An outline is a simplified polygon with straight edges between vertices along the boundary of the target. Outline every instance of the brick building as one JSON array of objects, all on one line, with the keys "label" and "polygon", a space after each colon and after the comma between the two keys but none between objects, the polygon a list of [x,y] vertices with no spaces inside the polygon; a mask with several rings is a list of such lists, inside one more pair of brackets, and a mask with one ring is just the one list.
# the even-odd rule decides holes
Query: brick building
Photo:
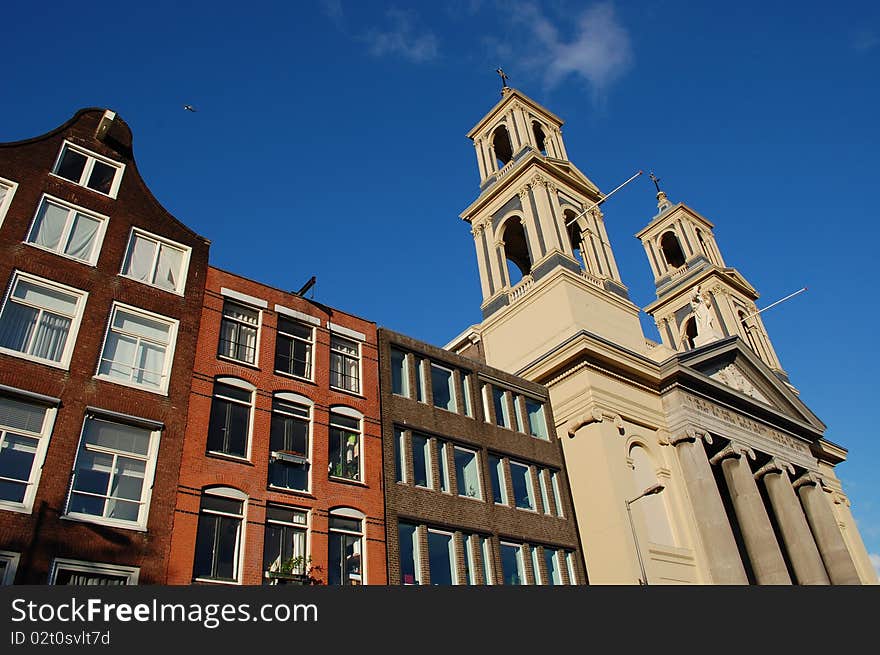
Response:
[{"label": "brick building", "polygon": [[296,581],[311,571],[312,578],[328,584],[386,584],[386,565],[381,436],[379,414],[377,337],[375,324],[318,303],[209,266],[200,328],[174,524],[173,553],[168,576],[169,584],[210,583],[254,584]]},{"label": "brick building", "polygon": [[390,584],[585,584],[586,578],[562,450],[553,428],[554,422],[546,388],[475,361],[382,328],[379,333],[389,578]]},{"label": "brick building", "polygon": [[180,459],[209,244],[168,213],[154,198],[139,175],[132,153],[132,134],[125,122],[109,109],[83,109],[60,127],[33,139],[0,145],[0,282],[4,291],[0,311],[0,582],[70,584],[164,583]]}]

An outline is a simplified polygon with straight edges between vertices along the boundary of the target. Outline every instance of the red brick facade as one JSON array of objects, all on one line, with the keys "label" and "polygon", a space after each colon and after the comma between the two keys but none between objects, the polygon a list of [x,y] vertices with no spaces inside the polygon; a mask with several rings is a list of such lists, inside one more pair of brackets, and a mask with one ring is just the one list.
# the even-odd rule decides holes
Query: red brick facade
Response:
[{"label": "red brick facade", "polygon": [[[165,579],[195,346],[208,254],[209,243],[175,219],[154,198],[139,175],[133,159],[131,131],[121,119],[99,108],[79,111],[70,121],[43,136],[15,143],[0,144],[0,183],[5,185],[5,204],[0,202],[0,277],[4,307],[0,327],[3,343],[9,346],[15,340],[9,334],[14,309],[9,298],[14,278],[22,273],[88,293],[78,331],[74,324],[68,335],[69,361],[52,364],[19,354],[13,346],[0,351],[0,396],[17,402],[37,399],[56,416],[53,427],[44,429],[45,463],[30,487],[36,487],[30,508],[15,509],[0,503],[0,552],[16,560],[16,573],[9,582],[40,584],[49,581],[56,558],[136,568],[139,583],[164,583]],[[75,463],[87,414],[127,424],[145,422],[160,432],[146,526],[124,527],[102,518],[71,517],[68,503]],[[101,379],[96,376],[114,302],[178,321],[166,394]],[[102,242],[97,243],[93,264],[33,245],[35,218],[45,195],[104,217]],[[133,226],[190,250],[185,287],[177,283],[178,294],[122,275]],[[51,173],[65,141],[124,166],[114,198],[92,188]],[[6,429],[4,459],[8,465],[16,436]],[[110,128],[98,137],[102,117]],[[106,516],[113,516],[107,500]]]},{"label": "red brick facade", "polygon": [[[375,324],[296,295],[278,290],[209,266],[200,327],[175,514],[173,542],[168,583],[181,584],[211,580],[196,574],[194,564],[201,502],[205,491],[220,487],[234,489],[244,501],[246,519],[238,541],[233,582],[258,585],[265,582],[263,556],[267,504],[307,512],[307,552],[314,570],[313,577],[328,582],[328,520],[330,512],[341,509],[349,515],[362,516],[363,584],[387,583],[381,436],[379,405],[377,335]],[[272,423],[273,397],[279,393],[292,394],[310,405],[309,482],[307,491],[282,490],[269,484],[270,430]],[[233,378],[232,383],[251,389],[248,455],[237,458],[207,451],[216,378]],[[329,475],[329,424],[331,408],[343,407],[361,415],[360,481],[344,481]],[[258,349],[254,365],[218,355],[225,300],[247,307],[259,315]],[[312,329],[311,380],[274,371],[278,322],[282,315]],[[332,333],[357,342],[360,353],[359,394],[331,387],[330,345]]]}]

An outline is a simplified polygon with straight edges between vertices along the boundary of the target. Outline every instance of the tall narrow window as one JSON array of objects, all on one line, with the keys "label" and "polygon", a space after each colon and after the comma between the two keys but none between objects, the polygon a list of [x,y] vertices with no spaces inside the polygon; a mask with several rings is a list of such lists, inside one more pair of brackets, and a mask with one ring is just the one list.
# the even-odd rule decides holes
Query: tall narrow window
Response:
[{"label": "tall narrow window", "polygon": [[469,375],[462,372],[461,375],[461,391],[464,408],[464,414],[469,417],[473,417],[472,405],[471,403]]},{"label": "tall narrow window", "polygon": [[575,556],[574,552],[570,551],[565,551],[565,556],[567,572],[568,572],[569,582],[570,585],[578,585],[577,578],[575,562]]},{"label": "tall narrow window", "polygon": [[429,565],[431,585],[454,585],[458,583],[456,571],[456,561],[453,534],[428,529],[428,538]]},{"label": "tall narrow window", "polygon": [[123,262],[122,275],[146,284],[179,294],[183,293],[191,249],[182,245],[156,236],[138,229],[132,229],[127,251]]},{"label": "tall narrow window", "polygon": [[501,557],[503,580],[504,585],[523,585],[527,584],[525,574],[523,558],[522,545],[509,543],[501,542]]},{"label": "tall narrow window", "polygon": [[418,539],[418,529],[416,525],[400,522],[398,526],[399,542],[400,580],[402,585],[416,585],[421,584],[421,569]]},{"label": "tall narrow window", "polygon": [[489,538],[481,536],[478,536],[482,552],[483,571],[484,581],[486,585],[491,585],[495,584],[493,572],[494,568],[491,543]]},{"label": "tall narrow window", "polygon": [[358,343],[332,334],[330,348],[330,385],[334,387],[355,393],[360,393],[360,359]]},{"label": "tall narrow window", "polygon": [[515,507],[535,511],[535,500],[534,493],[529,466],[511,461],[509,464],[514,494]]},{"label": "tall narrow window", "polygon": [[260,311],[227,300],[224,302],[223,315],[220,329],[219,350],[219,355],[225,357],[249,364],[256,364],[258,334]]},{"label": "tall narrow window", "polygon": [[4,178],[0,178],[0,226],[2,226],[5,217],[11,204],[12,199],[17,189],[18,185],[17,183]]},{"label": "tall narrow window", "polygon": [[267,505],[264,541],[263,562],[264,577],[267,582],[282,581],[285,575],[305,575],[307,571],[307,512],[277,505]]},{"label": "tall narrow window", "polygon": [[687,319],[683,327],[681,337],[682,345],[689,350],[695,348],[695,340],[698,335],[698,333],[695,316],[692,316]]},{"label": "tall narrow window", "polygon": [[238,582],[240,578],[240,556],[246,495],[234,489],[216,488],[203,491],[200,508],[195,549],[193,576],[196,580],[209,580]]},{"label": "tall narrow window", "polygon": [[545,546],[543,549],[544,553],[545,564],[550,585],[558,586],[563,584],[562,572],[560,562],[560,552],[555,549],[549,548]]},{"label": "tall narrow window", "polygon": [[449,459],[449,450],[452,446],[447,441],[436,439],[439,459],[439,467],[440,481],[439,485],[440,491],[448,493],[450,491],[449,480],[449,467],[448,463]]},{"label": "tall narrow window", "polygon": [[362,584],[363,527],[363,518],[354,516],[355,512],[351,510],[343,510],[345,514],[340,513],[340,510],[336,510],[329,516],[329,532],[328,536],[329,554],[328,584],[332,585],[353,586]]},{"label": "tall narrow window", "polygon": [[395,474],[397,482],[406,482],[406,473],[407,469],[406,462],[406,433],[399,428],[394,428],[395,437],[394,441],[395,461]]},{"label": "tall narrow window", "polygon": [[544,513],[552,516],[555,508],[551,504],[550,498],[553,497],[549,491],[550,481],[550,472],[545,469],[540,469],[538,472],[538,480],[541,492],[542,505]]},{"label": "tall narrow window", "polygon": [[434,406],[453,412],[457,411],[455,399],[454,380],[453,371],[433,363],[430,365],[431,373],[433,397]]},{"label": "tall narrow window", "polygon": [[431,488],[433,486],[432,482],[431,459],[431,442],[429,438],[420,434],[412,433],[413,466],[414,484],[421,487]]},{"label": "tall narrow window", "polygon": [[279,316],[276,340],[275,361],[275,371],[311,380],[313,340],[313,328],[302,323]]},{"label": "tall narrow window", "polygon": [[546,156],[547,155],[546,138],[544,131],[541,126],[537,121],[533,121],[532,124],[533,134],[537,149],[542,154]]},{"label": "tall narrow window", "polygon": [[248,445],[250,429],[250,416],[253,393],[253,389],[245,388],[242,382],[228,378],[222,378],[215,382],[207,440],[207,451],[244,458],[248,457]]},{"label": "tall narrow window", "polygon": [[551,474],[551,489],[557,517],[564,517],[562,502],[562,498],[559,483],[560,474],[554,470]]},{"label": "tall narrow window", "polygon": [[62,255],[90,264],[96,264],[107,221],[107,217],[83,209],[60,200],[43,197],[27,239],[29,243]]},{"label": "tall narrow window", "polygon": [[496,159],[496,164],[499,169],[511,161],[513,154],[513,150],[509,134],[507,129],[504,125],[500,125],[495,131],[492,138],[492,146]]},{"label": "tall narrow window", "polygon": [[145,312],[129,306],[114,304],[111,314],[111,319],[100,359],[97,376],[108,380],[162,393],[167,392],[178,322],[174,320]]},{"label": "tall narrow window", "polygon": [[497,425],[510,429],[512,429],[512,423],[507,401],[507,391],[494,386],[492,388],[492,395],[495,413],[495,420]]},{"label": "tall narrow window", "polygon": [[56,175],[70,181],[98,192],[115,198],[120,184],[124,165],[65,141],[58,159],[52,172]]},{"label": "tall narrow window", "polygon": [[146,527],[150,498],[158,448],[158,431],[90,415],[86,417],[74,468],[72,486],[66,510],[67,515],[99,522],[140,527]]},{"label": "tall narrow window", "polygon": [[360,423],[360,419],[347,415],[331,411],[330,416],[329,444],[330,454],[330,476],[357,481],[361,479],[360,462]]},{"label": "tall narrow window", "polygon": [[472,535],[463,535],[462,542],[465,558],[464,557],[465,571],[465,580],[468,585],[478,585],[477,572],[477,565],[479,561],[479,553],[476,535]]},{"label": "tall narrow window", "polygon": [[536,585],[542,585],[544,584],[539,564],[539,558],[538,549],[535,545],[530,545],[529,548],[533,573],[534,583]]},{"label": "tall narrow window", "polygon": [[662,235],[660,242],[660,248],[669,267],[673,269],[677,269],[685,264],[685,256],[682,250],[678,239],[674,232],[668,231]]},{"label": "tall narrow window", "polygon": [[17,272],[12,281],[11,290],[0,314],[0,350],[21,355],[48,363],[65,367],[69,364],[87,293]]},{"label": "tall narrow window", "polygon": [[544,404],[539,401],[526,397],[525,402],[526,413],[528,418],[529,432],[532,436],[546,440],[548,439],[547,425],[544,410]]},{"label": "tall narrow window", "polygon": [[458,492],[459,496],[467,497],[481,500],[482,496],[480,487],[479,468],[477,452],[456,446],[454,449],[454,454]]},{"label": "tall narrow window", "polygon": [[299,491],[307,491],[309,487],[309,432],[311,407],[302,403],[290,401],[281,395],[274,397],[270,433],[269,482],[272,486]]},{"label": "tall narrow window", "polygon": [[491,454],[489,457],[491,482],[493,490],[493,499],[496,504],[507,504],[507,495],[505,483],[505,479],[503,461],[500,457]]},{"label": "tall narrow window", "polygon": [[409,384],[409,371],[407,354],[402,351],[392,347],[391,352],[392,390],[394,394],[406,397],[410,397]]},{"label": "tall narrow window", "polygon": [[31,510],[47,447],[56,409],[51,407],[22,398],[4,395],[0,395],[0,508],[27,511]]}]

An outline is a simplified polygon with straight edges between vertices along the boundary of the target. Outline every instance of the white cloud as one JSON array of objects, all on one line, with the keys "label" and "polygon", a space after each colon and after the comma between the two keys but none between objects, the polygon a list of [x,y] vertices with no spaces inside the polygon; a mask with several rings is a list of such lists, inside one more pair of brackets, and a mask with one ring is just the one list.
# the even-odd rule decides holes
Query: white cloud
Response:
[{"label": "white cloud", "polygon": [[344,20],[344,15],[341,0],[321,0],[320,4],[325,14],[335,23],[339,24]]},{"label": "white cloud", "polygon": [[524,47],[520,52],[520,59],[516,63],[532,74],[543,75],[546,86],[551,89],[570,77],[588,82],[596,100],[602,101],[610,85],[629,70],[634,58],[629,31],[620,23],[612,3],[603,2],[592,5],[567,22],[565,16],[554,20],[545,13],[541,6],[532,2],[517,2],[508,6],[514,23],[526,33],[520,42],[534,45]]},{"label": "white cloud", "polygon": [[435,59],[438,55],[438,39],[431,31],[419,31],[416,24],[417,20],[416,12],[391,9],[386,12],[387,22],[385,29],[371,29],[363,37],[371,54],[375,56],[398,55],[415,63],[419,63]]},{"label": "white cloud", "polygon": [[870,553],[869,556],[870,560],[874,567],[879,578],[880,576],[880,554],[874,553]]}]

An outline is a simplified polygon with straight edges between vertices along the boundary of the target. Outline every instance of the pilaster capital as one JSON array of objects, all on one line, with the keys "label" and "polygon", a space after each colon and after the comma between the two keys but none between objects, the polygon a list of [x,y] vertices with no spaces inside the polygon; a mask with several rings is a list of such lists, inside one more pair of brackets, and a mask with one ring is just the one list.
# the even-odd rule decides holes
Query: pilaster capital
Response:
[{"label": "pilaster capital", "polygon": [[543,186],[547,186],[548,182],[541,174],[537,174],[531,179],[530,184],[531,187]]},{"label": "pilaster capital", "polygon": [[569,438],[573,438],[576,432],[583,427],[596,423],[601,423],[606,421],[612,421],[615,425],[621,435],[625,435],[625,428],[622,418],[617,414],[603,412],[600,408],[593,408],[590,412],[586,412],[580,415],[575,417],[568,422],[566,429]]},{"label": "pilaster capital", "polygon": [[497,239],[494,244],[496,248],[502,248],[506,245],[503,239]]},{"label": "pilaster capital", "polygon": [[710,464],[717,464],[728,458],[739,458],[745,455],[746,456],[753,460],[757,458],[754,452],[750,447],[734,442],[730,442],[710,459]]},{"label": "pilaster capital", "polygon": [[471,232],[473,236],[477,237],[481,235],[485,231],[486,225],[484,222],[481,221],[476,223],[472,224]]},{"label": "pilaster capital", "polygon": [[527,184],[520,188],[517,192],[521,202],[524,206],[529,194],[529,185]]},{"label": "pilaster capital", "polygon": [[793,486],[796,490],[803,486],[815,486],[821,489],[823,485],[821,476],[820,476],[814,472],[807,471],[792,482]]},{"label": "pilaster capital", "polygon": [[758,469],[754,474],[755,479],[758,480],[770,473],[781,473],[786,472],[790,474],[794,474],[795,470],[792,464],[783,461],[773,456],[769,461]]},{"label": "pilaster capital", "polygon": [[709,444],[713,443],[712,437],[708,432],[692,428],[688,428],[682,433],[671,435],[668,439],[669,444],[675,446],[681,443],[692,443],[699,439]]}]

